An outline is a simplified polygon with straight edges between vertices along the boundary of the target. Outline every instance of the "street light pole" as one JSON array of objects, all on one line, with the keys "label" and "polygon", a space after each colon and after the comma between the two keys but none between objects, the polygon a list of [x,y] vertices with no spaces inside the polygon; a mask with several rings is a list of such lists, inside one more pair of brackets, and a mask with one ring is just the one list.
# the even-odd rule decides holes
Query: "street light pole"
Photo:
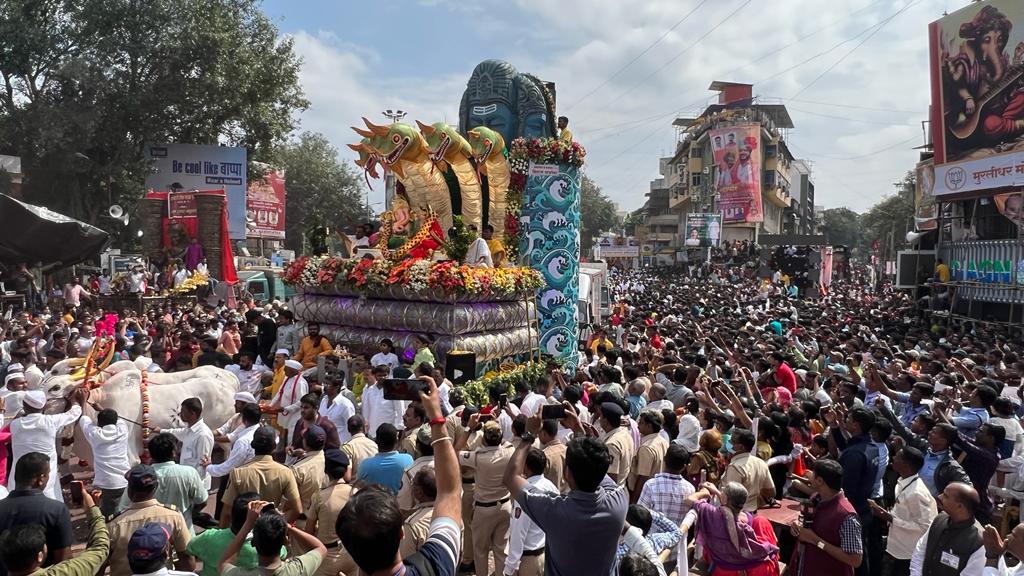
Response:
[{"label": "street light pole", "polygon": [[[391,211],[397,187],[395,174],[385,167],[385,209]],[[393,123],[399,122],[407,115],[407,111],[387,109],[381,113]],[[367,195],[367,206],[369,206],[368,197]]]}]

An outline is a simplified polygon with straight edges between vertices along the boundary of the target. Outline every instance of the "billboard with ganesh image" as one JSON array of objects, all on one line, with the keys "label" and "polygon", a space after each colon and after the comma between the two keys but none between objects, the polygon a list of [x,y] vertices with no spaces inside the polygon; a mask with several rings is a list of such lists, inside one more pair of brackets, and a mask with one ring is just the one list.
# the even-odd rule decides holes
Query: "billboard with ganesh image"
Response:
[{"label": "billboard with ganesh image", "polygon": [[718,128],[709,131],[715,165],[715,188],[724,223],[754,223],[763,221],[761,190],[761,169],[760,136],[761,129],[759,124],[747,124]]},{"label": "billboard with ganesh image", "polygon": [[1024,185],[1024,3],[1019,0],[990,0],[973,3],[931,24],[929,29],[932,90],[932,120],[935,157],[934,196],[940,196]]}]

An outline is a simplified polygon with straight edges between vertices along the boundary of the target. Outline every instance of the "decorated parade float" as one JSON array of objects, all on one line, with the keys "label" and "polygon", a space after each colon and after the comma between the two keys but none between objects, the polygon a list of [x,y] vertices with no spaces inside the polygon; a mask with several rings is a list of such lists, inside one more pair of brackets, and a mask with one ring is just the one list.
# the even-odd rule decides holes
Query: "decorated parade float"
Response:
[{"label": "decorated parade float", "polygon": [[[395,174],[398,188],[388,211],[381,215],[381,230],[371,238],[371,247],[346,259],[322,255],[299,258],[286,267],[283,280],[298,292],[291,302],[300,322],[318,322],[322,333],[352,350],[372,352],[382,338],[391,338],[404,361],[412,361],[418,339],[427,336],[433,353],[443,363],[449,351],[474,352],[479,372],[507,361],[525,362],[542,354],[567,360],[577,349],[576,305],[579,261],[579,171],[586,153],[578,143],[556,139],[553,87],[500,61],[488,60],[477,65],[461,101],[459,129],[442,122],[378,125],[364,119],[364,127],[353,128],[362,141],[349,145],[361,155],[357,163],[369,178],[380,177],[378,169]],[[482,241],[469,229],[481,230],[494,228],[485,251],[502,260],[491,267],[478,258]]]}]

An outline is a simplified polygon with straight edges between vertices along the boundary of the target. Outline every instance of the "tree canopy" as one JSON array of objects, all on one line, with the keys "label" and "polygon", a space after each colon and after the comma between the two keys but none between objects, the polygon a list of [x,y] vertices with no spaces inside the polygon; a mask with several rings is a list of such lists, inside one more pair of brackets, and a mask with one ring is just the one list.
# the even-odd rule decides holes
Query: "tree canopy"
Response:
[{"label": "tree canopy", "polygon": [[144,143],[176,142],[246,146],[251,161],[265,161],[296,125],[295,113],[308,106],[298,82],[300,62],[289,39],[282,38],[270,20],[260,11],[258,0],[6,0],[0,6],[0,152],[20,156],[26,177],[23,189],[26,199],[93,223],[111,202],[140,198],[149,168],[143,158]]},{"label": "tree canopy", "polygon": [[613,228],[618,221],[616,206],[603,192],[595,182],[587,176],[583,174],[581,186],[581,204],[580,208],[581,226],[580,236],[581,242],[581,254],[587,254],[593,245],[593,240],[601,234]]},{"label": "tree canopy", "polygon": [[303,234],[315,225],[323,225],[333,231],[346,229],[350,234],[355,224],[367,221],[367,211],[363,197],[363,185],[358,174],[350,165],[340,160],[337,149],[332,146],[324,135],[317,133],[305,132],[296,140],[285,143],[274,150],[272,163],[274,167],[285,170],[287,192],[286,213],[286,244],[290,249],[301,250]]}]

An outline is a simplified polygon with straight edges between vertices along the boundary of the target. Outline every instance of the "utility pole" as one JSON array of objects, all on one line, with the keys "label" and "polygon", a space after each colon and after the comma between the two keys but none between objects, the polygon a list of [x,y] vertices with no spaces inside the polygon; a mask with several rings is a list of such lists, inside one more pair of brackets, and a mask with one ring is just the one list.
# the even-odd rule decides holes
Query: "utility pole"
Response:
[{"label": "utility pole", "polygon": [[[385,167],[385,210],[392,210],[393,200],[396,193],[396,178],[393,172]],[[407,111],[387,109],[381,113],[393,123],[399,122],[407,115]],[[368,192],[367,194],[367,209],[369,210]]]}]

